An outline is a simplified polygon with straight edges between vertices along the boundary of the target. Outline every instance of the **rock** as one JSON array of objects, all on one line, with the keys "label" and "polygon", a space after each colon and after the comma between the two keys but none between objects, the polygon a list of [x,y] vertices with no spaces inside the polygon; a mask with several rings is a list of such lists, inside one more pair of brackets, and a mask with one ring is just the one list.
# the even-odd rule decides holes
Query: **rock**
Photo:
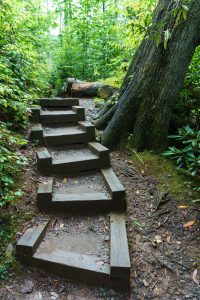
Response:
[{"label": "rock", "polygon": [[21,286],[20,292],[23,294],[28,294],[32,293],[34,286],[34,282],[31,280],[26,280]]},{"label": "rock", "polygon": [[43,298],[43,297],[40,291],[36,293],[31,297],[31,299],[36,300],[42,300]]},{"label": "rock", "polygon": [[143,278],[143,283],[145,287],[148,287],[149,285],[149,283],[144,279]]},{"label": "rock", "polygon": [[75,300],[75,297],[73,295],[69,294],[68,293],[66,300]]},{"label": "rock", "polygon": [[58,294],[54,292],[50,292],[51,298],[51,299],[55,300],[58,299],[59,295]]}]

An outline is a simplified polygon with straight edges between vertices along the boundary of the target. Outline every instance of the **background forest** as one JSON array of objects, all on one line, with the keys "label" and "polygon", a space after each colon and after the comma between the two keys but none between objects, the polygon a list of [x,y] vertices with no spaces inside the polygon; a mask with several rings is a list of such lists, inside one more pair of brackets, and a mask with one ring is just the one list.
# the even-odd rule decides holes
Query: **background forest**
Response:
[{"label": "background forest", "polygon": [[[25,157],[18,150],[26,147],[27,141],[22,139],[21,135],[26,127],[30,112],[28,103],[32,99],[47,95],[60,94],[64,80],[69,76],[88,81],[102,81],[117,87],[121,85],[131,59],[144,36],[147,29],[151,25],[152,13],[156,4],[156,0],[143,0],[139,1],[127,0],[57,0],[29,0],[25,1],[15,0],[0,0],[0,142],[0,207],[17,200],[23,194],[16,184],[16,181],[27,162]],[[179,168],[184,167],[186,173],[194,176],[199,177],[200,110],[199,106],[200,96],[200,48],[197,48],[185,79],[185,84],[177,103],[175,113],[178,119],[182,121],[182,127],[177,135],[177,128],[173,133],[171,145],[164,155],[171,157],[175,160]],[[199,190],[198,185],[194,189]]]}]

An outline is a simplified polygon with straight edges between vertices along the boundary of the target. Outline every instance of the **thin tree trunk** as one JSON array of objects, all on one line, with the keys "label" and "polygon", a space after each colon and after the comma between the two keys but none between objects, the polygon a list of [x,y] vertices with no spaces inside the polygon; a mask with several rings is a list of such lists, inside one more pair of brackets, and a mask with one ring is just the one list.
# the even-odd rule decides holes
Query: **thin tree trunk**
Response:
[{"label": "thin tree trunk", "polygon": [[[178,2],[167,0],[160,0],[154,14],[153,23],[150,35],[145,37],[135,54],[128,70],[127,74],[121,87],[120,95],[117,108],[111,120],[103,134],[102,142],[110,148],[119,143],[122,138],[131,131],[137,150],[150,149],[161,150],[166,147],[168,130],[171,114],[182,87],[187,70],[190,63],[196,47],[200,42],[200,1],[197,0],[190,3],[187,19],[180,18],[181,22],[177,25],[176,23],[177,19],[174,15],[174,9]],[[164,47],[163,42],[157,47],[154,37],[157,33],[160,24],[164,24],[163,32],[169,28],[172,34],[171,38],[168,42],[166,49]]]}]

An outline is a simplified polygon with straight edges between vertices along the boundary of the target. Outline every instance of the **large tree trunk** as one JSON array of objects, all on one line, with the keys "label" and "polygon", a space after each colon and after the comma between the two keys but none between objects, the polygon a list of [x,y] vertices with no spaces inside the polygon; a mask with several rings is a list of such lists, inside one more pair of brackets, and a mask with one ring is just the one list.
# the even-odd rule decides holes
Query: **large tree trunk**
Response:
[{"label": "large tree trunk", "polygon": [[[149,32],[142,42],[131,62],[130,66],[121,88],[118,104],[111,120],[103,133],[102,142],[110,148],[119,143],[122,138],[128,133],[132,132],[134,143],[137,150],[150,149],[161,150],[166,147],[168,130],[171,114],[183,84],[186,73],[196,47],[200,42],[200,0],[190,2],[188,14],[186,20],[184,20],[182,11],[179,24],[176,24],[177,17],[174,16],[174,9],[178,2],[167,0],[160,0],[154,14],[153,23]],[[157,47],[155,40],[160,24],[164,24],[163,32],[169,29],[172,35],[165,48],[162,35],[162,43]],[[183,9],[179,3],[179,12]]]}]

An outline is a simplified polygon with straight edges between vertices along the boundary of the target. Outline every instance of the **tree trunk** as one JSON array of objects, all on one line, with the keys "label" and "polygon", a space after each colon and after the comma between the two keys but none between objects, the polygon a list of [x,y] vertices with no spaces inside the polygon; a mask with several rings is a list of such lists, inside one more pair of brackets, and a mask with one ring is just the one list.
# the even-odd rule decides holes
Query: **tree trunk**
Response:
[{"label": "tree trunk", "polygon": [[[196,47],[200,42],[200,0],[190,2],[189,8],[186,19],[186,13],[178,1],[160,0],[155,11],[151,27],[149,31],[136,52],[130,65],[127,74],[121,87],[120,94],[117,107],[111,120],[103,134],[102,142],[110,148],[119,143],[124,136],[131,132],[133,136],[134,143],[138,151],[146,149],[162,150],[167,146],[167,140],[168,130],[171,114],[182,87],[186,73]],[[162,36],[155,38],[159,34],[158,30],[163,23]],[[168,41],[166,36],[171,31],[171,37]],[[175,15],[175,9],[178,4],[178,13]],[[157,46],[155,40],[162,42]]]}]

